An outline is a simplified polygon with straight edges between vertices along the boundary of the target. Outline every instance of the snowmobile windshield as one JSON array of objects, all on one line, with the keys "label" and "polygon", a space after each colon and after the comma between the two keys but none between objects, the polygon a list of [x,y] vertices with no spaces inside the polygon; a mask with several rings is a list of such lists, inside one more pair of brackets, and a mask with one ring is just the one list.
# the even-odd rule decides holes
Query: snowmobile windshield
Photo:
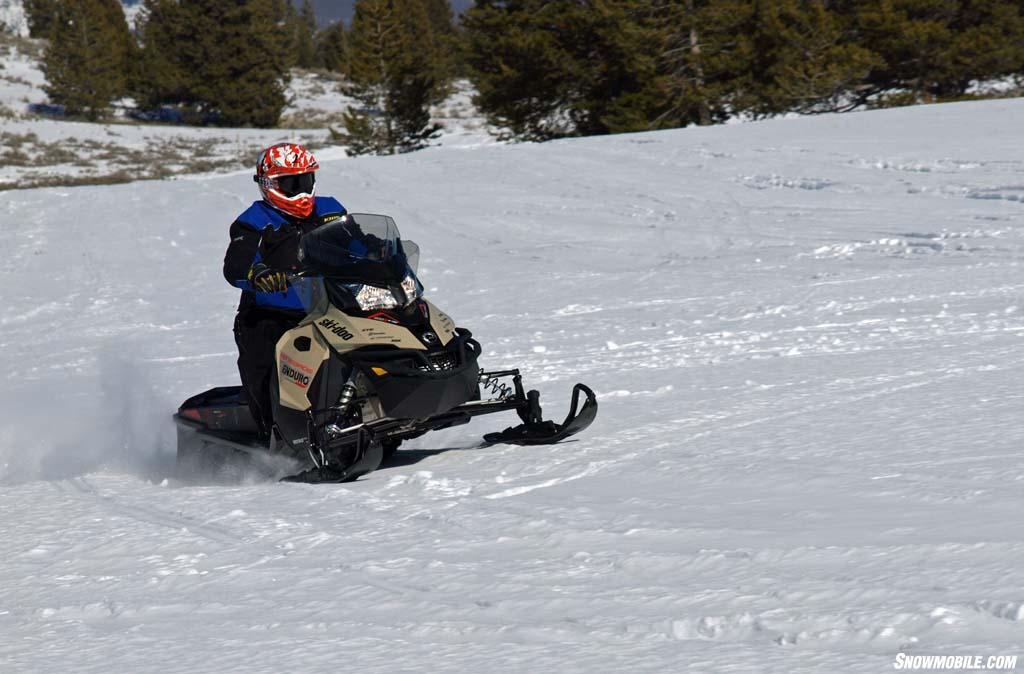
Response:
[{"label": "snowmobile windshield", "polygon": [[341,219],[322,226],[303,236],[300,243],[299,258],[308,272],[339,280],[385,285],[402,282],[410,268],[410,256],[406,248],[415,248],[415,257],[418,258],[418,248],[401,240],[397,226],[390,216],[357,213],[347,215]]},{"label": "snowmobile windshield", "polygon": [[328,303],[344,310],[350,307],[368,311],[403,307],[422,295],[423,287],[416,277],[420,249],[414,242],[401,240],[395,221],[388,216],[367,214],[349,214],[342,219],[322,226],[303,236],[300,242],[299,256],[305,271],[303,278],[293,280],[292,285],[308,312],[321,312]]}]

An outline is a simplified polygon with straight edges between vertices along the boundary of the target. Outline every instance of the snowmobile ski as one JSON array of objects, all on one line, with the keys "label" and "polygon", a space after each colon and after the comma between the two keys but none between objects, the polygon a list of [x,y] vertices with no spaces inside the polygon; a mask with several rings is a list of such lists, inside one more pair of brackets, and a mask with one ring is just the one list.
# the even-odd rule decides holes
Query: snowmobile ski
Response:
[{"label": "snowmobile ski", "polygon": [[[595,394],[590,388],[582,384],[576,384],[573,390],[570,410],[564,421],[560,424],[543,420],[538,391],[532,390],[527,393],[525,404],[516,410],[524,423],[517,426],[507,428],[503,431],[486,434],[483,439],[490,444],[542,445],[558,443],[584,430],[592,423],[596,416],[598,405]],[[580,393],[587,395],[582,407],[579,408]]]}]

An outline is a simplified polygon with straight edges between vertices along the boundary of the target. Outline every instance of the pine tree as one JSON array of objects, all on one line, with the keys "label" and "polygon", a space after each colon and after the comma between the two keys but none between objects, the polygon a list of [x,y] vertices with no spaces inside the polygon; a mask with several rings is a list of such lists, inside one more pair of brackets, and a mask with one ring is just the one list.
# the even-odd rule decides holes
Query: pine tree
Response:
[{"label": "pine tree", "polygon": [[50,27],[48,46],[44,55],[43,68],[48,83],[45,89],[53,102],[64,107],[67,113],[72,115],[83,114],[90,119],[96,119],[111,102],[127,92],[128,73],[134,45],[118,0],[62,0],[55,10]]},{"label": "pine tree", "polygon": [[872,86],[869,95],[885,94],[895,90],[909,92],[914,100],[931,97],[940,74],[948,70],[953,33],[949,28],[957,12],[959,0],[861,0],[857,5],[857,23],[861,43],[876,52],[882,58],[882,64],[871,71],[867,82]]},{"label": "pine tree", "polygon": [[348,70],[348,57],[347,34],[343,23],[340,20],[327,26],[318,32],[315,39],[316,53],[316,59],[319,66],[331,71],[341,73]]},{"label": "pine tree", "polygon": [[53,21],[56,16],[60,0],[23,0],[23,6],[28,23],[30,38],[45,38],[49,36]]},{"label": "pine tree", "polygon": [[[205,50],[206,35],[197,30],[201,25],[194,24],[188,8],[175,0],[145,0],[141,17],[140,37],[143,44],[140,61],[144,76],[137,79],[134,86],[134,94],[143,108],[154,108],[161,105],[178,105],[190,108],[199,104],[193,89],[193,81],[197,74],[195,68],[199,66],[199,60],[193,55],[200,49]],[[184,49],[182,45],[195,44],[194,49]]]},{"label": "pine tree", "polygon": [[143,59],[149,78],[149,85],[142,88],[141,98],[150,105],[170,104],[183,106],[192,121],[211,122],[229,125],[270,127],[276,125],[286,102],[284,93],[287,71],[280,45],[287,41],[287,31],[281,20],[281,4],[276,0],[236,0],[212,3],[205,0],[146,0],[147,18],[142,28],[144,44]]},{"label": "pine tree", "polygon": [[454,14],[449,0],[424,0],[424,7],[428,19],[435,37],[439,37],[449,35],[455,32]]},{"label": "pine tree", "polygon": [[440,127],[430,124],[429,104],[436,85],[432,60],[434,45],[422,0],[357,0],[349,40],[349,85],[345,92],[360,101],[361,109],[349,108],[344,115],[346,129],[345,140],[350,154],[389,154],[412,151],[427,146]]},{"label": "pine tree", "polygon": [[511,0],[505,2],[479,0],[464,14],[463,25],[466,36],[466,58],[471,80],[477,91],[475,102],[491,123],[509,130],[510,135],[521,139],[540,140],[570,134],[573,130],[560,112],[567,104],[561,89],[566,88],[564,73],[557,67],[560,59],[553,36],[537,27],[530,17],[541,3],[528,0]]},{"label": "pine tree", "polygon": [[423,0],[423,4],[433,37],[434,51],[432,58],[434,65],[434,78],[437,84],[434,94],[435,102],[439,102],[450,93],[449,85],[458,70],[457,55],[460,45],[460,36],[455,23],[453,11],[449,0]]},{"label": "pine tree", "polygon": [[791,111],[804,112],[827,112],[848,109],[859,104],[857,90],[872,70],[883,63],[877,54],[854,42],[852,27],[842,16],[829,10],[825,0],[757,0],[756,25],[752,34],[756,57],[751,71],[752,79],[747,105],[756,115],[772,115]]},{"label": "pine tree", "polygon": [[962,0],[957,14],[950,26],[954,34],[950,48],[949,69],[936,83],[935,94],[940,97],[951,98],[962,96],[968,89],[972,81],[1002,78],[1011,75],[1024,75],[1024,6],[1017,0]]},{"label": "pine tree", "polygon": [[685,126],[691,124],[705,125],[722,122],[751,105],[752,70],[756,55],[753,39],[756,10],[753,0],[675,0],[669,2],[665,32],[667,43],[662,64],[666,76],[667,108],[656,120],[659,127]]},{"label": "pine tree", "polygon": [[201,81],[205,85],[199,88],[199,97],[218,110],[224,124],[232,126],[249,125],[260,127],[275,127],[286,104],[284,89],[288,74],[281,58],[276,52],[281,36],[281,30],[275,21],[274,0],[248,0],[229,8],[224,15],[225,40],[217,45],[215,61],[208,70],[211,76]]},{"label": "pine tree", "polygon": [[847,110],[871,101],[948,99],[963,96],[974,81],[999,78],[1024,72],[1024,4],[1019,0],[480,0],[464,15],[465,57],[478,93],[476,103],[493,123],[508,130],[510,136],[529,139],[718,123],[740,114],[767,116],[793,111],[806,113]]},{"label": "pine tree", "polygon": [[854,16],[859,44],[877,53],[883,62],[867,77],[868,90],[864,97],[878,99],[883,104],[937,100],[962,96],[972,81],[1003,77],[1020,71],[1024,58],[1024,8],[1018,0],[849,0],[841,6]]},{"label": "pine tree", "polygon": [[467,64],[478,93],[476,102],[494,124],[508,128],[514,137],[537,140],[569,135],[630,131],[648,128],[664,98],[657,62],[664,45],[656,22],[655,3],[636,0],[479,0],[464,16]]},{"label": "pine tree", "polygon": [[652,120],[664,106],[664,79],[659,71],[659,63],[664,47],[658,19],[663,15],[650,0],[607,0],[594,3],[595,15],[587,29],[593,32],[593,42],[588,48],[585,42],[579,43],[582,67],[579,71],[582,93],[579,106],[587,113],[578,117],[577,125],[586,133],[614,133],[640,131],[652,128]]},{"label": "pine tree", "polygon": [[311,0],[304,0],[300,10],[294,17],[292,26],[294,38],[292,47],[294,56],[294,64],[300,68],[311,69],[318,67],[317,52],[315,40],[317,25],[315,12]]}]

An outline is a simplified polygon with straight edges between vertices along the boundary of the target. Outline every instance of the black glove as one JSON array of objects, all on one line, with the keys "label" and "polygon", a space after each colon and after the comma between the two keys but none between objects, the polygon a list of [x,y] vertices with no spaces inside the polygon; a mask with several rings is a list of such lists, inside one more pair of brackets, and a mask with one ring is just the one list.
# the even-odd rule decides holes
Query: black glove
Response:
[{"label": "black glove", "polygon": [[266,292],[287,292],[288,283],[286,274],[282,271],[271,269],[261,262],[257,262],[250,267],[247,278],[250,286],[259,291]]}]

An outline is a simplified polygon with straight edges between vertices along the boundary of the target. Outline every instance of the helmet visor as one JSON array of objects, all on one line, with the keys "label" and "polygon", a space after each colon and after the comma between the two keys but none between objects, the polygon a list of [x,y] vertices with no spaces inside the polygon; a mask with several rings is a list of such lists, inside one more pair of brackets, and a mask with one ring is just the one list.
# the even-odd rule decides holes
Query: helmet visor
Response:
[{"label": "helmet visor", "polygon": [[278,190],[285,196],[290,198],[302,194],[311,194],[315,184],[315,174],[312,172],[300,174],[279,176],[276,179]]}]

